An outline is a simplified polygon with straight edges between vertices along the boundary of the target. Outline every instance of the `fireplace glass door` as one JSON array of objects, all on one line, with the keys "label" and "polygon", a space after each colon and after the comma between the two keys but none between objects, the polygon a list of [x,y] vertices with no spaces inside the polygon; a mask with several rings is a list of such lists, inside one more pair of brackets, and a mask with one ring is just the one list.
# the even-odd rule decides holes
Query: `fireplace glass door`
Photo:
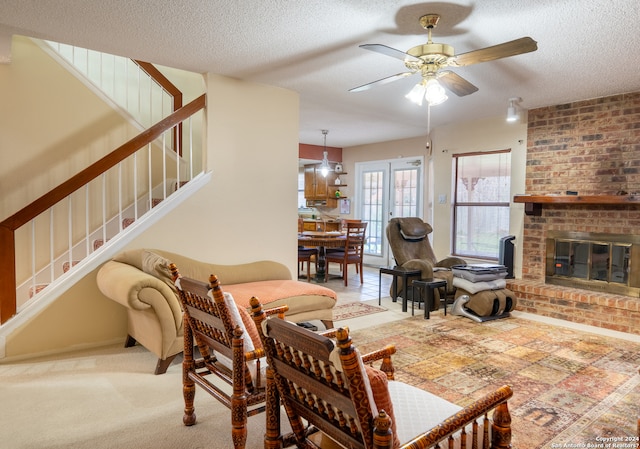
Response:
[{"label": "fireplace glass door", "polygon": [[627,284],[631,245],[622,244],[559,240],[555,244],[555,252],[554,275],[583,279]]},{"label": "fireplace glass door", "polygon": [[631,256],[631,245],[622,245],[614,244],[612,246],[610,282],[619,283],[625,285],[629,285],[629,272]]},{"label": "fireplace glass door", "polygon": [[640,297],[640,236],[625,234],[611,234],[565,231],[548,231],[546,242],[545,283],[577,288],[584,288],[596,291],[603,291],[636,297]]}]

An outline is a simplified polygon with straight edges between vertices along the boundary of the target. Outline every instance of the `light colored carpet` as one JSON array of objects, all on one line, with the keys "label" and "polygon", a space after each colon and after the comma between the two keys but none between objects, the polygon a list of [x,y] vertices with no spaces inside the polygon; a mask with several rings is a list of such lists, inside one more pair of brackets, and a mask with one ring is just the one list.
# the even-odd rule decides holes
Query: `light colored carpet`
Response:
[{"label": "light colored carpet", "polygon": [[[397,378],[430,391],[462,406],[499,384],[510,383],[514,389],[514,398],[510,403],[514,432],[513,449],[548,448],[552,444],[595,443],[598,436],[621,437],[633,435],[638,411],[640,378],[637,373],[640,356],[640,344],[556,327],[516,318],[479,323],[461,317],[443,316],[440,310],[427,320],[394,310],[366,315],[337,323],[351,327],[353,342],[364,352],[388,343],[395,343],[399,352],[394,357]],[[190,428],[182,424],[183,406],[180,363],[176,360],[164,375],[152,375],[157,359],[142,347],[111,346],[103,348],[28,361],[0,364],[0,447],[12,449],[113,448],[156,448],[163,449],[232,448],[229,411],[209,395],[197,388],[195,404],[198,423]],[[249,417],[248,449],[263,449],[264,414]],[[384,307],[397,305],[383,302]]]},{"label": "light colored carpet", "polygon": [[[165,448],[170,449],[231,448],[230,412],[218,402],[202,391],[196,391],[196,411],[199,423],[188,428],[182,424],[183,403],[181,381],[181,364],[173,363],[166,374],[157,376],[152,373],[157,359],[141,346],[131,348],[111,347],[65,355],[56,359],[48,359],[0,366],[0,446],[13,449],[24,448],[111,448]],[[263,448],[264,414],[249,418],[248,448]]]}]

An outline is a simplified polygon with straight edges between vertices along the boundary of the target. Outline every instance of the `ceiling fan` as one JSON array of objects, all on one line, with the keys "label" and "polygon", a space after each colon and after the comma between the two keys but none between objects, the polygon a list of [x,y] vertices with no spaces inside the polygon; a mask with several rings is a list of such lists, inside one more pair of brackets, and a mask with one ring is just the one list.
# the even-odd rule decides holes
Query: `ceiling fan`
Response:
[{"label": "ceiling fan", "polygon": [[[410,100],[421,103],[424,94],[431,105],[438,104],[447,98],[440,83],[450,91],[459,96],[469,95],[477,91],[477,87],[454,72],[447,70],[441,70],[447,67],[461,67],[526,53],[537,50],[537,43],[531,37],[525,37],[493,46],[456,55],[452,46],[432,41],[432,31],[436,26],[440,18],[439,14],[426,14],[419,18],[421,26],[428,31],[428,43],[412,47],[406,52],[380,44],[364,44],[359,47],[402,60],[409,71],[400,73],[357,87],[350,89],[351,92],[363,91],[379,85],[386,84],[419,73],[422,77],[422,81],[407,96]],[[439,90],[440,100],[433,97],[433,101],[429,101],[429,89]],[[410,97],[414,92],[414,98]]]}]

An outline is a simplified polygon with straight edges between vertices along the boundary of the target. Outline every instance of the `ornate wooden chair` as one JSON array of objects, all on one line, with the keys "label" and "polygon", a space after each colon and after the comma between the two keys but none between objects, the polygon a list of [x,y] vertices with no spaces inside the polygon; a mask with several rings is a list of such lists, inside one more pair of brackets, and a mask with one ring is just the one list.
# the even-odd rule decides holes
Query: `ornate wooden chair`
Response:
[{"label": "ornate wooden chair", "polygon": [[344,281],[344,285],[348,286],[348,264],[355,264],[357,274],[359,271],[361,284],[363,283],[363,257],[364,245],[366,237],[367,222],[346,222],[346,241],[344,249],[331,252],[326,254],[326,265],[325,280],[328,279],[330,262],[335,262],[341,264],[342,273]]},{"label": "ornate wooden chair", "polygon": [[[339,329],[335,332],[336,342],[327,336],[314,333],[283,320],[261,318],[259,309],[252,300],[253,317],[265,334],[263,342],[269,366],[267,373],[267,430],[265,434],[265,449],[273,449],[295,444],[299,448],[425,449],[434,447],[510,449],[511,436],[510,419],[507,402],[512,395],[511,387],[504,386],[463,408],[415,387],[391,380],[385,375],[367,365],[351,342],[348,329]],[[280,398],[286,411],[293,433],[286,436],[280,434],[277,419]]]},{"label": "ornate wooden chair", "polygon": [[[183,420],[184,425],[190,426],[196,423],[194,404],[196,384],[231,410],[231,429],[233,445],[236,449],[245,448],[247,434],[246,424],[248,417],[265,411],[264,349],[254,323],[247,311],[237,307],[231,296],[223,292],[215,275],[210,275],[209,284],[181,276],[175,264],[171,264],[170,268],[177,288],[184,312],[184,335],[183,390],[185,406]],[[278,314],[282,318],[288,307],[284,306],[265,311],[269,314]],[[199,351],[200,358],[194,358],[194,340]],[[244,337],[254,334],[254,339]],[[231,386],[232,393],[228,394]]]}]

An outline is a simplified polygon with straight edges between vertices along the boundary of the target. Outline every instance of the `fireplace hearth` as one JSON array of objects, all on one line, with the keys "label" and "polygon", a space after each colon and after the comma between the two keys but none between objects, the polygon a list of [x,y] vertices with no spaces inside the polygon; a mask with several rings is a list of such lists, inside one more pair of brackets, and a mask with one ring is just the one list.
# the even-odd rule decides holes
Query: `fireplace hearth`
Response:
[{"label": "fireplace hearth", "polygon": [[636,297],[640,296],[640,236],[598,233],[559,231],[549,231],[546,240],[546,260],[545,283]]},{"label": "fireplace hearth", "polygon": [[[515,293],[518,299],[517,311],[640,335],[640,286],[640,257],[636,254],[640,245],[636,239],[640,234],[640,195],[626,192],[640,192],[640,92],[635,92],[528,110],[526,174],[524,194],[514,197],[514,207],[523,207],[523,229],[519,247],[521,264],[516,264],[516,278],[507,282],[507,287]],[[572,245],[562,243],[557,251],[559,259],[555,261],[556,245],[547,245],[547,239],[564,238],[582,240]],[[594,233],[590,235],[554,236],[559,231]],[[568,190],[577,191],[579,195],[561,195]]]}]

